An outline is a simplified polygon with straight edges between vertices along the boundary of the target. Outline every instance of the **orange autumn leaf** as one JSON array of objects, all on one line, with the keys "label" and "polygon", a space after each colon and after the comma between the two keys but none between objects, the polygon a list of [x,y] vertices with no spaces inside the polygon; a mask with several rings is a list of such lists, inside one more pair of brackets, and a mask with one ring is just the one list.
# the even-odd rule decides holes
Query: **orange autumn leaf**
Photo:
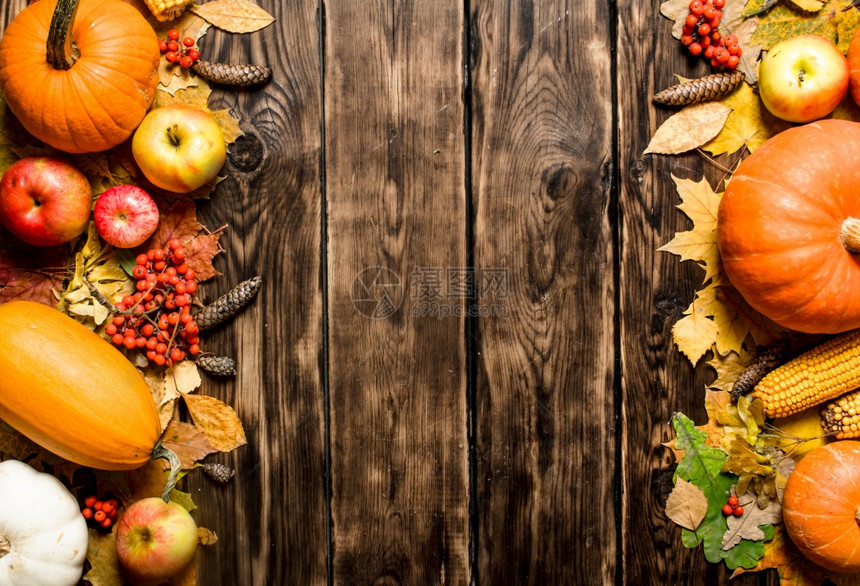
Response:
[{"label": "orange autumn leaf", "polygon": [[245,433],[241,422],[233,408],[219,400],[211,396],[192,394],[183,394],[184,400],[195,426],[207,437],[212,447],[219,451],[225,452],[230,451],[247,443]]},{"label": "orange autumn leaf", "polygon": [[221,274],[212,264],[214,257],[222,250],[219,244],[220,233],[208,233],[197,218],[195,205],[193,201],[181,200],[173,202],[167,209],[161,211],[161,216],[158,228],[143,247],[143,250],[156,247],[165,247],[170,239],[175,238],[182,242],[186,250],[186,262],[197,274],[196,279],[201,282]]}]

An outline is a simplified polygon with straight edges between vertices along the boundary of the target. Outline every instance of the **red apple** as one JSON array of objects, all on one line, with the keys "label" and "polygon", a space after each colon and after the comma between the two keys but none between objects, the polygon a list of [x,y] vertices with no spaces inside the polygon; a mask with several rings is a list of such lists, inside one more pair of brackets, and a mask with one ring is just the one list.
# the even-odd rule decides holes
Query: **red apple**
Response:
[{"label": "red apple", "polygon": [[226,157],[226,147],[220,128],[209,112],[192,106],[184,105],[171,105],[158,108],[148,113],[135,132],[132,141],[132,153],[136,162],[149,181],[159,188],[178,193],[188,193],[212,181],[222,167]]},{"label": "red apple", "polygon": [[35,246],[54,246],[70,241],[83,233],[88,224],[92,203],[92,193],[90,185],[84,174],[66,161],[53,157],[35,156],[21,159],[12,164],[0,180],[0,223],[21,240]]},{"label": "red apple", "polygon": [[116,549],[119,560],[132,576],[139,579],[152,580],[164,579],[176,575],[192,561],[198,542],[198,533],[196,524],[188,511],[178,504],[165,501],[158,497],[150,497],[137,501],[128,507],[118,522],[116,538]]},{"label": "red apple", "polygon": [[159,211],[151,196],[144,190],[134,185],[126,184],[110,188],[99,196],[93,210],[93,216],[98,233],[108,243],[118,248],[131,248],[141,244],[155,232],[159,222]]},{"label": "red apple", "polygon": [[766,108],[775,116],[787,121],[803,123],[821,118],[831,113],[846,94],[849,84],[849,68],[847,60],[840,51],[829,39],[818,35],[804,34],[779,42],[770,49],[760,63],[758,79],[759,94]]}]

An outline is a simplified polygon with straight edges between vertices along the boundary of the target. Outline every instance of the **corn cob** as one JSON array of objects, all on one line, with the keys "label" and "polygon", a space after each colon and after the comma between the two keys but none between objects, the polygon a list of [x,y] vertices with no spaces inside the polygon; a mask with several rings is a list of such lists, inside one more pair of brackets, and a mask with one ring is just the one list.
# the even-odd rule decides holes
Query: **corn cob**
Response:
[{"label": "corn cob", "polygon": [[821,426],[828,435],[833,435],[838,439],[848,439],[860,437],[860,389],[846,394],[834,401],[827,404],[821,414]]},{"label": "corn cob", "polygon": [[147,7],[159,22],[165,22],[173,19],[181,15],[189,5],[190,6],[195,0],[144,0]]},{"label": "corn cob", "polygon": [[855,330],[826,341],[767,374],[754,388],[753,396],[763,400],[765,415],[769,417],[784,417],[804,410],[812,406],[834,399],[847,392],[860,387],[860,330]]}]

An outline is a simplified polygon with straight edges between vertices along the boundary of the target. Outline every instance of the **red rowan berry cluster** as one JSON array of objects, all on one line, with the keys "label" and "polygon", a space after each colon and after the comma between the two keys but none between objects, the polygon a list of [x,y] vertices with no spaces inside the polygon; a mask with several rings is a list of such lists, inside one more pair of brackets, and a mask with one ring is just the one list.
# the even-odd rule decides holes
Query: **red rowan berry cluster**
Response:
[{"label": "red rowan berry cluster", "polygon": [[721,9],[725,6],[725,0],[692,0],[689,5],[689,13],[683,27],[681,41],[692,55],[696,56],[700,55],[710,62],[713,68],[737,69],[742,52],[737,36],[733,34],[723,37],[718,28],[722,15]]},{"label": "red rowan berry cluster", "polygon": [[196,272],[186,264],[186,252],[179,239],[171,239],[166,249],[156,248],[138,256],[131,275],[136,279],[136,293],[125,296],[116,307],[118,312],[106,326],[104,331],[115,345],[124,347],[129,350],[138,349],[145,352],[148,360],[157,365],[171,365],[200,352],[198,335],[199,327],[191,314],[191,306],[193,295],[197,289]]},{"label": "red rowan berry cluster", "polygon": [[81,513],[88,522],[100,528],[109,529],[116,520],[119,506],[119,502],[115,499],[100,500],[94,495],[90,495],[85,498],[83,507]]},{"label": "red rowan berry cluster", "polygon": [[192,37],[185,37],[180,41],[180,35],[179,31],[175,29],[170,29],[167,34],[167,38],[159,41],[159,48],[166,61],[178,64],[183,68],[189,68],[199,60],[200,54],[195,46],[196,42]]},{"label": "red rowan berry cluster", "polygon": [[728,498],[727,504],[722,507],[722,513],[727,516],[732,515],[739,517],[743,515],[744,511],[744,507],[739,504],[739,499],[733,495]]}]

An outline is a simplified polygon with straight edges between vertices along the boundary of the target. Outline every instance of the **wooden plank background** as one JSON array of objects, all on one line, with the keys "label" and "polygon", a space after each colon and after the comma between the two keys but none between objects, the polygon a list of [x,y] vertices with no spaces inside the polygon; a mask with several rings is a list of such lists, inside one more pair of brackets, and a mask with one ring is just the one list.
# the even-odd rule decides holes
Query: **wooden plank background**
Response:
[{"label": "wooden plank background", "polygon": [[[650,94],[672,83],[674,74],[706,74],[705,66],[685,57],[656,1],[586,0],[257,0],[277,21],[254,35],[233,35],[213,28],[205,38],[204,57],[223,61],[268,63],[275,71],[272,82],[258,90],[216,90],[210,106],[233,108],[247,134],[230,148],[226,179],[198,210],[208,226],[228,225],[217,267],[225,274],[203,290],[211,300],[242,279],[261,274],[265,285],[253,307],[206,339],[212,351],[240,357],[238,377],[224,381],[207,378],[202,391],[234,405],[245,425],[249,443],[232,454],[213,457],[237,468],[237,479],[223,488],[196,474],[187,484],[198,505],[197,522],[216,531],[220,542],[198,554],[200,585],[339,584],[729,584],[729,573],[681,545],[680,531],[661,511],[671,483],[670,415],[677,410],[704,421],[703,386],[711,375],[704,366],[692,368],[672,345],[671,327],[689,304],[703,274],[656,250],[686,225],[669,175],[716,180],[720,172],[699,156],[659,157],[641,155],[654,130],[671,112],[650,105]],[[2,0],[2,25],[24,7],[26,0]],[[732,579],[737,586],[774,582],[771,574]]]}]

